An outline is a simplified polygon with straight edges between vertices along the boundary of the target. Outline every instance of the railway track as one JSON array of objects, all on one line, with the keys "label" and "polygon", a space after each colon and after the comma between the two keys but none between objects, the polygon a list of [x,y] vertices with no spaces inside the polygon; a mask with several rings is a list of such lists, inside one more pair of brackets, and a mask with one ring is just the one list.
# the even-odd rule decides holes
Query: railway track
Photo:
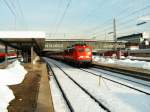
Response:
[{"label": "railway track", "polygon": [[[97,106],[98,104],[100,108],[101,108],[106,112],[112,112],[102,103],[94,96],[90,93],[89,93],[87,89],[83,87],[77,82],[66,73],[61,67],[54,63],[52,64],[56,66],[55,67],[59,68],[59,70],[61,70],[74,84],[79,88],[87,95],[96,103],[97,103]],[[53,74],[55,79],[62,94],[68,106],[70,111],[73,112],[75,112],[75,109],[71,103],[65,92],[65,91],[60,83],[60,82],[57,76],[56,76],[54,71],[50,64],[48,62],[48,66],[51,71],[52,69]]]},{"label": "railway track", "polygon": [[71,112],[74,112],[74,110],[71,104],[64,91],[61,86],[61,85],[58,80],[53,70],[49,64],[46,65],[48,65],[48,69],[51,71],[52,71],[54,78],[62,94],[64,99],[66,102],[68,107]]},{"label": "railway track", "polygon": [[[93,72],[80,68],[80,70],[84,71],[93,75],[100,77],[102,77],[102,78],[113,82],[124,86],[132,89],[138,91],[147,95],[150,95],[150,93],[139,89],[128,85],[121,82],[115,80],[107,77]],[[135,83],[148,87],[150,87],[150,85],[141,83],[133,80],[128,79],[121,77],[106,73],[107,72],[101,72],[103,71],[99,72],[99,73],[106,74],[109,76],[117,77],[117,78],[121,79]]]},{"label": "railway track", "polygon": [[[142,76],[142,74],[138,75],[135,74],[135,71],[133,75],[132,73],[134,72],[125,70],[125,73],[124,71],[120,71],[117,69],[118,70],[112,69],[110,69],[106,67],[107,68],[103,68],[103,69],[108,71],[112,73],[108,73],[101,71],[99,71],[99,73],[106,74],[110,76],[117,77],[117,78],[132,82],[138,84],[142,85],[143,86],[149,87],[150,89],[150,84],[147,84],[139,82],[135,80],[133,80],[126,78],[118,76],[112,74],[114,71],[114,73],[118,73],[120,75],[124,75],[125,77],[125,75],[135,78],[147,81],[150,81],[150,77],[145,76],[147,77],[144,76],[146,75]],[[81,69],[80,70],[87,72],[91,74],[99,77],[99,76],[105,79],[116,83],[132,89],[138,91],[147,95],[150,95],[150,93],[139,89],[135,87],[130,86],[126,84],[120,82],[112,79],[110,78],[108,78],[104,76],[91,72],[84,69],[79,68]],[[98,67],[100,66],[94,66],[94,68],[100,69],[101,67],[102,66]]]},{"label": "railway track", "polygon": [[[125,109],[126,111],[131,112],[133,110],[128,108],[132,105],[133,105],[133,107],[136,105],[137,101],[142,104],[142,101],[146,102],[145,103],[145,104],[149,103],[149,97],[150,93],[149,90],[144,91],[144,90],[136,85],[136,86],[129,83],[129,85],[125,83],[119,82],[123,80],[129,81],[133,83],[135,83],[139,85],[146,86],[149,88],[149,85],[145,85],[139,82],[135,81],[132,82],[132,80],[120,77],[115,77],[118,78],[118,81],[110,77],[114,77],[116,76],[107,77],[98,75],[103,73],[97,73],[99,74],[93,73],[95,74],[89,72],[92,72],[92,71],[88,71],[84,68],[86,70],[82,70],[78,68],[72,67],[63,63],[53,60],[51,61],[58,65],[56,65],[52,68],[58,68],[64,75],[64,77],[66,77],[70,80],[79,88],[93,101],[100,107],[103,108],[97,103],[96,102],[94,98],[95,98],[99,101],[107,108],[111,111],[118,112]],[[70,103],[73,108],[73,111],[76,111],[76,109],[73,104],[72,102],[66,93],[63,87],[62,88],[62,89],[64,92]],[[93,99],[90,98],[92,97],[82,90],[84,89],[94,97]],[[138,105],[137,105],[138,110],[143,110],[141,109],[142,107]],[[144,100],[141,99],[142,96],[146,97],[146,101]],[[135,98],[136,95],[136,100],[133,104],[133,99],[131,98]],[[121,109],[120,107],[116,107],[116,105],[121,105]],[[126,102],[128,106],[127,107],[125,103],[124,105],[124,100]],[[89,68],[89,70],[93,69],[97,69],[95,68]],[[149,107],[145,107],[147,108],[148,111],[149,109]],[[59,67],[63,70],[61,70],[57,67]],[[122,96],[126,95],[128,96],[122,97]],[[132,100],[132,103],[130,103],[130,100]],[[96,72],[96,70],[92,70],[94,71],[93,72]],[[116,96],[118,93],[119,97]],[[99,82],[99,78],[100,80],[100,85]],[[79,95],[83,96],[81,94],[81,93]],[[82,88],[78,87],[81,86]],[[58,75],[57,79],[59,77]],[[69,86],[71,85],[69,84],[68,84]],[[78,83],[79,85],[79,86],[77,85]],[[63,73],[65,72],[66,74]],[[123,99],[126,98],[125,100]],[[88,105],[87,108],[89,107]]]},{"label": "railway track", "polygon": [[140,58],[136,59],[132,58],[129,60],[134,60],[143,61],[150,62],[150,59],[144,59]]},{"label": "railway track", "polygon": [[128,70],[119,68],[115,68],[107,66],[97,65],[98,64],[93,64],[94,69],[95,68],[102,69],[108,71],[110,71],[116,73],[120,73],[118,74],[129,76],[134,78],[141,79],[146,81],[150,81],[150,72],[149,74],[147,73],[143,73],[141,72],[140,74],[140,72]]},{"label": "railway track", "polygon": [[[97,72],[105,74],[109,76],[117,77],[117,78],[121,79],[132,82],[138,84],[148,87],[150,87],[150,83],[148,84],[143,83],[138,80],[131,78],[129,77],[131,76],[126,76],[126,78],[124,74],[122,77],[122,75],[118,73],[114,73],[109,71],[107,71],[100,69],[95,68],[91,68],[91,70],[97,71]],[[115,74],[116,74],[116,75],[115,76]]]}]

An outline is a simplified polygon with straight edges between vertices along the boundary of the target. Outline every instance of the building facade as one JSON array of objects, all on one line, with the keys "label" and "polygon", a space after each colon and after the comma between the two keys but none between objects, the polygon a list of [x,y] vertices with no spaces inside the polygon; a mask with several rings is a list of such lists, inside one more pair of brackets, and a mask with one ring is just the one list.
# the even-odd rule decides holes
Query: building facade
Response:
[{"label": "building facade", "polygon": [[127,49],[132,49],[130,50],[135,49],[141,49],[150,48],[150,33],[146,32],[142,32],[144,33],[133,34],[125,36],[124,36],[117,38],[117,41],[124,41],[127,43],[125,44]]}]

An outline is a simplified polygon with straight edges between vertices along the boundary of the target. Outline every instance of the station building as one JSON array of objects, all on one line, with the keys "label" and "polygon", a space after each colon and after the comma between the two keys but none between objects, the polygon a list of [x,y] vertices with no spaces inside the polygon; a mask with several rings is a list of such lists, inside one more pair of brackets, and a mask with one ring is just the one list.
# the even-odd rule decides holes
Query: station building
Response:
[{"label": "station building", "polygon": [[132,49],[130,50],[139,49],[143,49],[150,48],[150,31],[149,33],[147,32],[142,32],[144,33],[133,34],[125,36],[119,37],[118,36],[117,41],[124,41],[126,44],[125,45],[127,49]]}]

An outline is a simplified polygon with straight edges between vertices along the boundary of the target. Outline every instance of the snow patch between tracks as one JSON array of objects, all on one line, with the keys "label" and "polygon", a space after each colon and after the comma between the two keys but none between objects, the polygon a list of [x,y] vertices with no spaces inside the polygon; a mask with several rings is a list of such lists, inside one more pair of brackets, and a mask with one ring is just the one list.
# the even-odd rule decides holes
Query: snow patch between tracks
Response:
[{"label": "snow patch between tracks", "polygon": [[116,64],[125,66],[134,67],[146,69],[149,69],[150,71],[150,62],[143,61],[133,60],[127,59],[121,60],[109,58],[105,58],[98,56],[93,56],[93,61],[100,63],[111,64]]}]

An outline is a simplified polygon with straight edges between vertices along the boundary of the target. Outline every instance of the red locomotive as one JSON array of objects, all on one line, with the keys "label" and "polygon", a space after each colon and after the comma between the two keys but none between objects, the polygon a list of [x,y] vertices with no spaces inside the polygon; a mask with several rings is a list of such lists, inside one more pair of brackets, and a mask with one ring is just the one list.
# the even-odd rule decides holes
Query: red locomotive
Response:
[{"label": "red locomotive", "polygon": [[92,47],[88,46],[85,44],[76,44],[71,47],[68,47],[64,52],[64,60],[68,62],[71,62],[77,64],[91,64],[92,60]]},{"label": "red locomotive", "polygon": [[2,52],[0,52],[0,62],[3,62],[5,60],[6,54]]},{"label": "red locomotive", "polygon": [[12,52],[5,54],[7,53],[1,52],[0,53],[0,62],[3,62],[5,59],[7,55],[8,60],[9,59],[12,59],[17,57],[16,53],[14,52],[10,53]]},{"label": "red locomotive", "polygon": [[90,65],[92,61],[92,47],[85,44],[76,44],[70,47],[66,47],[68,48],[63,51],[64,52],[55,53],[51,54],[50,58],[51,57],[57,59],[62,60],[66,62],[76,64],[74,65],[78,65],[89,64]]}]

